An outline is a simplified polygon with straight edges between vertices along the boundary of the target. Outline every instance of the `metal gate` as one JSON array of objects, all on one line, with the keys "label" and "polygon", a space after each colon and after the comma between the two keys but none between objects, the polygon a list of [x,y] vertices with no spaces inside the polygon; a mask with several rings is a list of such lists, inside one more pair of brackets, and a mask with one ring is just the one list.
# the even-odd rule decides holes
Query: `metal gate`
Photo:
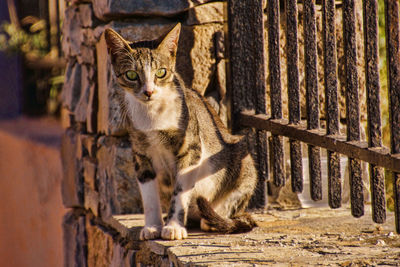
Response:
[{"label": "metal gate", "polygon": [[[364,214],[364,201],[362,184],[361,161],[369,162],[373,222],[382,223],[386,220],[385,182],[384,169],[390,170],[393,175],[394,208],[395,212],[396,230],[400,234],[400,48],[398,0],[385,0],[386,42],[390,136],[390,150],[383,147],[382,142],[380,99],[380,82],[378,66],[378,0],[363,0],[364,49],[365,68],[364,73],[358,73],[357,66],[355,23],[355,0],[345,0],[341,2],[343,13],[343,26],[346,110],[346,136],[341,136],[339,130],[337,65],[335,23],[335,0],[322,0],[323,55],[319,56],[324,61],[324,76],[326,125],[325,129],[320,128],[318,81],[317,77],[316,4],[314,0],[302,0],[303,9],[306,103],[306,120],[301,120],[300,113],[299,63],[298,50],[298,0],[266,0],[266,19],[268,47],[268,65],[264,59],[264,9],[262,0],[227,0],[228,28],[228,45],[229,61],[227,85],[231,100],[231,114],[232,128],[235,133],[245,127],[255,128],[256,155],[259,167],[260,186],[268,179],[267,148],[267,131],[271,134],[269,152],[274,184],[280,186],[285,185],[283,136],[288,137],[290,146],[291,180],[293,192],[301,192],[303,187],[302,150],[301,142],[307,143],[309,162],[310,191],[312,200],[320,200],[322,196],[321,167],[321,148],[327,149],[328,173],[328,195],[330,208],[337,208],[341,206],[341,193],[340,154],[347,156],[349,161],[351,208],[352,216],[359,217]],[[282,101],[279,36],[280,26],[280,10],[286,13],[286,45],[288,84],[288,120],[282,117]],[[361,141],[360,130],[359,92],[358,75],[365,75],[367,99],[367,142]],[[270,93],[270,110],[267,116],[265,66],[268,66]],[[261,190],[255,198],[262,202],[265,194]]]}]

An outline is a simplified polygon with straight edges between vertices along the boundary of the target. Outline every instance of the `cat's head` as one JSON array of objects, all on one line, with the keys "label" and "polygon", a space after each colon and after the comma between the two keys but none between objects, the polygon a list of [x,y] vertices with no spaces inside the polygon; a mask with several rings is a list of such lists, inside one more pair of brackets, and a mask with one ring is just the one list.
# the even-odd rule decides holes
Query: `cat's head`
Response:
[{"label": "cat's head", "polygon": [[126,92],[131,94],[141,102],[147,104],[162,99],[168,99],[171,93],[176,94],[174,80],[177,48],[181,26],[178,23],[165,37],[157,46],[154,42],[146,42],[130,43],[112,29],[106,29],[104,34],[112,64],[119,84]]}]

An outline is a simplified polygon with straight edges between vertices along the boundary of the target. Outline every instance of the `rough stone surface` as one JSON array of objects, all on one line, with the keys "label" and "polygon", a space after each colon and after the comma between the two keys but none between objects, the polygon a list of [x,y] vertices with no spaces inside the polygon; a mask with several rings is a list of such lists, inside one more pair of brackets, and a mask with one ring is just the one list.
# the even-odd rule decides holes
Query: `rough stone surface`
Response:
[{"label": "rough stone surface", "polygon": [[61,153],[63,173],[63,177],[61,186],[61,190],[63,202],[64,206],[69,208],[74,207],[79,207],[83,205],[83,171],[81,159],[77,158],[78,150],[80,150],[78,142],[78,135],[73,128],[67,129],[62,138]]},{"label": "rough stone surface", "polygon": [[201,5],[197,6],[188,10],[188,17],[185,24],[188,25],[196,25],[210,23],[221,23],[225,21],[224,18],[224,3],[222,2],[210,2],[212,3],[208,3]]},{"label": "rough stone surface", "polygon": [[98,102],[97,125],[98,132],[108,135],[122,135],[126,133],[121,116],[121,110],[118,102],[114,97],[116,90],[122,90],[116,83],[116,79],[115,75],[111,69],[111,63],[107,53],[107,49],[104,37],[103,36],[97,45],[96,44],[98,68]]},{"label": "rough stone surface", "polygon": [[93,0],[93,5],[95,16],[101,19],[106,21],[115,18],[119,18],[141,16],[164,16],[168,17],[182,13],[186,11],[191,7],[210,1],[204,0],[167,0],[169,1],[161,0],[137,1],[129,1],[117,0],[111,1],[97,0]]},{"label": "rough stone surface", "polygon": [[87,218],[85,223],[86,227],[87,241],[87,260],[88,266],[102,266],[107,267],[112,266],[119,267],[127,267],[134,266],[134,251],[126,248],[122,246],[113,238],[113,236],[102,228],[93,223],[93,221]]},{"label": "rough stone surface", "polygon": [[81,94],[81,84],[82,70],[82,66],[75,61],[72,60],[68,62],[67,67],[65,73],[65,82],[63,86],[62,95],[61,94],[63,105],[70,111],[74,111],[79,101]]},{"label": "rough stone surface", "polygon": [[62,46],[63,52],[65,57],[73,57],[79,55],[81,35],[81,28],[79,12],[79,8],[75,5],[71,5],[65,10],[65,14],[62,32],[63,32]]},{"label": "rough stone surface", "polygon": [[100,206],[100,213],[102,217],[106,219],[115,214],[138,213],[142,211],[141,204],[141,198],[135,177],[134,168],[133,156],[130,144],[127,139],[111,137],[101,137],[98,142],[100,147],[97,153],[98,168],[97,173],[97,178]]},{"label": "rough stone surface", "polygon": [[85,228],[85,216],[80,215],[71,211],[66,213],[63,220],[63,226],[64,248],[64,267],[84,267],[88,266],[87,263],[87,240]]},{"label": "rough stone surface", "polygon": [[96,181],[96,169],[97,167],[96,160],[92,158],[88,157],[84,157],[83,160],[83,166],[84,188],[84,205],[85,209],[90,210],[96,216],[98,216],[99,199],[99,195],[97,190]]},{"label": "rough stone surface", "polygon": [[[335,210],[327,208],[318,208],[282,211],[272,210],[254,216],[259,226],[249,233],[232,235],[212,234],[204,233],[197,230],[190,230],[188,239],[177,241],[166,241],[158,240],[139,243],[139,250],[137,254],[137,263],[146,264],[151,256],[159,259],[152,258],[153,262],[161,262],[176,266],[261,266],[265,265],[288,266],[375,266],[381,265],[390,266],[398,266],[398,260],[400,256],[400,237],[394,233],[394,214],[389,212],[386,224],[378,225],[371,222],[371,212],[368,206],[366,215],[358,220],[350,216],[350,208],[342,208]],[[142,215],[123,215],[116,218],[123,226],[133,232],[138,232],[143,225]]]},{"label": "rough stone surface", "polygon": [[[83,65],[79,65],[77,66],[81,66],[81,78],[80,91],[79,89],[80,94],[79,99],[76,105],[72,106],[71,104],[71,111],[73,111],[75,115],[75,120],[79,122],[85,122],[88,115],[87,113],[89,106],[89,99],[91,90],[94,90],[90,88],[95,85],[91,83],[91,77],[94,74],[90,74],[90,70],[87,66]],[[74,88],[75,92],[76,92],[78,88]]]},{"label": "rough stone surface", "polygon": [[83,4],[79,5],[79,17],[80,25],[85,28],[92,27],[93,25],[93,12],[92,5],[90,4]]}]

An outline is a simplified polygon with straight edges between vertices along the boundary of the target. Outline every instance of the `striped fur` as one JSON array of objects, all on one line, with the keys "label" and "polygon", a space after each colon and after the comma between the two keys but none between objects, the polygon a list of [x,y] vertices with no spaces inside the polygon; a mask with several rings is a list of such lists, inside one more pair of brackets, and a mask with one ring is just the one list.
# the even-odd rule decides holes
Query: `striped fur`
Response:
[{"label": "striped fur", "polygon": [[[113,30],[107,28],[105,35],[113,66],[120,88],[117,98],[128,124],[128,130],[136,160],[135,170],[142,197],[146,222],[141,234],[141,240],[160,238],[167,239],[182,239],[188,237],[185,226],[188,219],[200,221],[203,230],[211,230],[228,233],[252,229],[256,225],[248,215],[240,216],[244,211],[256,186],[257,174],[253,160],[249,152],[247,138],[242,136],[234,136],[230,134],[208,102],[196,91],[185,86],[182,80],[175,71],[176,53],[181,24],[177,24],[160,43],[150,42],[142,42],[136,45],[127,42]],[[135,81],[127,79],[126,72],[132,70],[137,73],[138,77]],[[160,214],[162,210],[169,211],[165,221]],[[160,77],[159,72],[160,68],[166,70],[165,76]],[[242,226],[234,230],[232,223]]]}]

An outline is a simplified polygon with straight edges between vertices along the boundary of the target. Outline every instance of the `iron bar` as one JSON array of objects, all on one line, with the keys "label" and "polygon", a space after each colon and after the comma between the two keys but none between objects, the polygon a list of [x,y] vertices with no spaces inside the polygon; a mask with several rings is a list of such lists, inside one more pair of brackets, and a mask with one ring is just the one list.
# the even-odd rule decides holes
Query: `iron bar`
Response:
[{"label": "iron bar", "polygon": [[[304,10],[304,31],[305,63],[306,98],[307,116],[307,129],[319,129],[319,99],[318,88],[317,65],[316,25],[315,22],[315,6],[313,0],[303,0]],[[320,148],[309,145],[308,150],[309,154],[310,188],[311,198],[315,201],[322,199],[321,164],[320,159]]]},{"label": "iron bar", "polygon": [[[400,45],[399,22],[399,5],[398,0],[385,0],[386,37],[387,60],[388,68],[388,75],[389,79],[388,83],[389,91],[389,106],[390,104],[389,114],[391,138],[391,153],[400,153]],[[395,213],[396,229],[399,234],[400,232],[400,173],[393,173],[393,186],[395,205]]]},{"label": "iron bar", "polygon": [[[377,0],[363,0],[363,8],[365,51],[365,72],[367,95],[368,133],[368,147],[382,147],[380,98],[379,67],[378,42],[378,4]],[[372,216],[374,222],[379,223],[385,222],[386,218],[386,209],[384,177],[384,171],[383,169],[372,164],[369,165],[370,172],[370,176]]]},{"label": "iron bar", "polygon": [[[271,107],[271,116],[275,119],[281,119],[282,117],[281,81],[280,62],[280,57],[279,50],[280,52],[279,39],[279,0],[271,0],[267,2],[268,18],[268,43],[269,61],[270,85]],[[273,157],[273,170],[274,182],[276,186],[283,186],[285,183],[284,160],[283,147],[283,138],[277,135],[272,135],[271,157]]]},{"label": "iron bar", "polygon": [[[285,4],[286,12],[286,23],[287,27],[286,31],[287,53],[287,80],[288,78],[289,122],[292,124],[298,124],[300,120],[300,94],[299,81],[298,58],[298,36],[297,38],[298,21],[297,0],[286,0]],[[289,140],[290,146],[291,179],[292,191],[295,192],[302,192],[303,188],[302,154],[301,143],[295,140]]]},{"label": "iron bar", "polygon": [[[227,49],[229,56],[229,62],[227,69],[227,94],[231,101],[231,124],[233,133],[238,133],[242,130],[241,126],[237,123],[240,112],[244,110],[254,110],[260,114],[266,114],[266,99],[264,50],[264,32],[263,9],[262,0],[250,0],[245,2],[240,0],[228,0],[227,6],[228,22],[228,36]],[[252,153],[257,163],[259,176],[258,187],[254,196],[251,203],[257,203],[256,207],[262,207],[265,202],[265,181],[268,180],[267,149],[266,131],[259,131],[251,135],[250,141],[256,143],[255,149]]]},{"label": "iron bar", "polygon": [[[358,85],[357,58],[355,28],[355,19],[354,0],[343,0],[343,30],[344,48],[345,68],[346,78],[345,82],[346,94],[346,105],[347,141],[360,141],[360,130]],[[349,158],[350,182],[351,208],[353,217],[361,217],[364,213],[364,201],[362,189],[362,185],[361,164],[358,159],[353,158]]]},{"label": "iron bar", "polygon": [[[335,0],[324,0],[322,9],[323,11],[323,36],[324,58],[324,73],[326,109],[326,118],[327,122],[326,131],[327,135],[335,135],[339,133],[339,116],[338,105],[337,70],[336,47],[335,10]],[[328,192],[329,206],[332,208],[339,208],[341,205],[341,193],[342,189],[340,166],[340,158],[339,154],[328,150]]]},{"label": "iron bar", "polygon": [[265,130],[274,134],[283,136],[313,145],[314,146],[323,147],[330,151],[339,153],[347,156],[351,158],[356,158],[388,169],[396,172],[400,172],[400,153],[390,154],[388,150],[384,148],[368,148],[368,143],[361,141],[346,141],[346,137],[337,135],[326,135],[325,131],[321,130],[307,130],[305,123],[303,123],[296,125],[289,124],[286,119],[276,120],[269,118],[265,115],[255,115],[242,112],[238,118],[240,124],[245,127],[253,127],[261,130]]}]

